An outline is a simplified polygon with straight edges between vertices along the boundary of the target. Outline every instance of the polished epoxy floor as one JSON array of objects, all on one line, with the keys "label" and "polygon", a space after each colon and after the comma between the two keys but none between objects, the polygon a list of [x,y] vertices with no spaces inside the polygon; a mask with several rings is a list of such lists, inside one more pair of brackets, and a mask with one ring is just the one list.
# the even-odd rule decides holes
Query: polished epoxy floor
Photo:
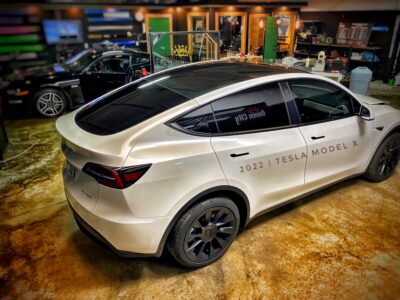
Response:
[{"label": "polished epoxy floor", "polygon": [[[191,298],[218,299],[400,299],[400,166],[392,177],[384,182],[376,184],[367,182],[359,178],[349,180],[259,218],[240,234],[224,257],[212,265],[198,270],[189,270],[178,267],[168,255],[155,259],[122,259],[99,246],[80,232],[74,221],[63,193],[61,170],[63,159],[59,146],[60,138],[55,132],[54,121],[28,119],[7,122],[10,143],[6,157],[10,157],[23,151],[31,144],[36,144],[23,155],[4,164],[0,172],[0,298],[7,299],[183,299]],[[381,98],[394,100],[394,104],[400,108],[400,95],[394,97],[385,95]]]}]

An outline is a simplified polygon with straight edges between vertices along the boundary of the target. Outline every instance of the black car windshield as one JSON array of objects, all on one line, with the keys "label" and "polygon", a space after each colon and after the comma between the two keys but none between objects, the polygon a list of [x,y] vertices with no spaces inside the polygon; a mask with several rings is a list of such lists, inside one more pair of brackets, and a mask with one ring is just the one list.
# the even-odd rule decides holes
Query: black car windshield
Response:
[{"label": "black car windshield", "polygon": [[94,100],[77,114],[75,120],[80,127],[89,132],[100,135],[107,135],[116,133],[138,124],[162,112],[187,101],[217,89],[246,80],[264,76],[290,72],[294,72],[284,68],[261,65],[224,62],[208,63],[198,65],[190,65],[186,67],[174,69],[144,79],[137,83],[132,83],[105,96]]},{"label": "black car windshield", "polygon": [[64,66],[65,68],[72,72],[80,72],[94,60],[95,56],[94,52],[89,50],[84,50],[75,55],[65,62]]},{"label": "black car windshield", "polygon": [[158,114],[182,103],[190,99],[160,84],[163,78],[152,81],[142,81],[138,84],[131,84],[103,98],[101,97],[93,101],[80,112],[76,116],[75,120],[79,127],[91,133],[99,135],[107,135],[116,133],[140,123]]}]

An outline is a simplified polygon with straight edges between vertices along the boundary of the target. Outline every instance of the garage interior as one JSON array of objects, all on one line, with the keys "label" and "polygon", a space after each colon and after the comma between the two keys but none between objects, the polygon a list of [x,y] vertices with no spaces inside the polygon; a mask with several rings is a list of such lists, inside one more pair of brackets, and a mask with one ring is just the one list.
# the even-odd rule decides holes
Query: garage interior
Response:
[{"label": "garage interior", "polygon": [[[80,51],[105,41],[146,52],[150,52],[148,28],[152,18],[163,18],[169,21],[168,32],[175,33],[170,51],[179,59],[179,64],[194,62],[187,54],[194,52],[178,39],[181,32],[210,31],[211,39],[215,33],[220,46],[204,50],[213,59],[235,59],[239,61],[288,63],[288,58],[296,58],[300,68],[317,64],[320,50],[326,54],[325,75],[351,88],[352,71],[359,67],[368,68],[371,77],[367,80],[367,95],[383,100],[400,109],[399,53],[400,49],[400,0],[369,1],[353,0],[346,1],[332,0],[269,1],[245,0],[232,1],[172,0],[122,0],[117,2],[105,0],[45,0],[8,3],[0,3],[0,119],[1,123],[0,190],[0,299],[196,299],[374,299],[400,299],[400,165],[390,178],[380,183],[371,183],[360,177],[347,180],[286,205],[259,217],[240,233],[226,254],[216,262],[204,268],[192,270],[179,267],[166,250],[160,258],[121,258],[89,238],[80,231],[74,219],[64,193],[62,170],[65,159],[60,147],[61,139],[55,128],[56,118],[44,118],[26,109],[12,111],[6,103],[8,86],[24,71],[51,64],[64,62]],[[79,21],[79,36],[73,41],[50,42],[44,28],[46,20]],[[277,27],[288,20],[286,33],[275,38],[272,52],[265,36],[269,16],[279,20]],[[368,37],[350,44],[340,43],[342,26],[348,29],[355,26]],[[230,45],[225,45],[224,30],[219,23],[225,18],[236,18],[240,33],[230,37]],[[106,11],[117,14],[106,21]]]}]

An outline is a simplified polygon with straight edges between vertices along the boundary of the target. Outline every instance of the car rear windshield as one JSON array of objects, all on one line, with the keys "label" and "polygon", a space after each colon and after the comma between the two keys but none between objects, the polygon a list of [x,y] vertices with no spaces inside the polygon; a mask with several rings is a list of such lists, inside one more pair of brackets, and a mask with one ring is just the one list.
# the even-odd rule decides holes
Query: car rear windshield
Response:
[{"label": "car rear windshield", "polygon": [[146,78],[138,83],[128,85],[111,94],[93,101],[76,115],[77,125],[89,132],[100,135],[106,135],[113,134],[133,126],[177,105],[217,89],[246,80],[269,75],[292,72],[283,68],[262,65],[224,62],[196,64],[172,70]]},{"label": "car rear windshield", "polygon": [[154,82],[141,81],[140,84],[129,85],[103,98],[99,98],[93,101],[81,111],[76,116],[75,120],[78,126],[91,133],[99,135],[108,135],[116,133],[138,124],[160,113],[185,102],[189,99],[183,95],[179,94],[168,88]]}]

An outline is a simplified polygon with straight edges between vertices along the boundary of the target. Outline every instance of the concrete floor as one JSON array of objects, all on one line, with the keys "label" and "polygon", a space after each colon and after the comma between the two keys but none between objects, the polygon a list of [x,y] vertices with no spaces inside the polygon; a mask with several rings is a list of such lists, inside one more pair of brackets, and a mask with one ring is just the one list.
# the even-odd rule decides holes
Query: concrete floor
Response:
[{"label": "concrete floor", "polygon": [[[240,234],[224,257],[210,266],[197,270],[188,270],[178,267],[168,255],[155,259],[122,259],[97,245],[80,232],[66,203],[61,175],[63,159],[59,146],[60,138],[55,132],[54,121],[33,119],[6,122],[11,143],[5,157],[10,157],[24,150],[32,143],[36,143],[33,148],[22,156],[5,164],[0,171],[0,299],[159,299],[182,299],[193,298],[214,299],[377,299],[400,299],[400,166],[389,180],[378,184],[369,183],[359,178],[349,180],[259,218]],[[400,109],[400,93],[394,89],[395,96],[377,88],[371,94],[390,100]]]}]

